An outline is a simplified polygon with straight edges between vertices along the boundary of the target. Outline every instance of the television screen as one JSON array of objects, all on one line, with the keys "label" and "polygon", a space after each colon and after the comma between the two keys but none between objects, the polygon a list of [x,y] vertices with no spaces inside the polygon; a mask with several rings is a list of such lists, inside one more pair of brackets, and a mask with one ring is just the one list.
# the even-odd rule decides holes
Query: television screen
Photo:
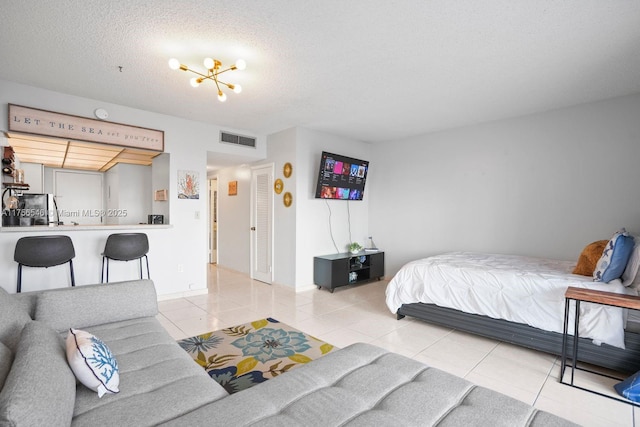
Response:
[{"label": "television screen", "polygon": [[343,200],[362,200],[369,166],[369,162],[326,152],[322,152],[315,197],[317,198]]}]

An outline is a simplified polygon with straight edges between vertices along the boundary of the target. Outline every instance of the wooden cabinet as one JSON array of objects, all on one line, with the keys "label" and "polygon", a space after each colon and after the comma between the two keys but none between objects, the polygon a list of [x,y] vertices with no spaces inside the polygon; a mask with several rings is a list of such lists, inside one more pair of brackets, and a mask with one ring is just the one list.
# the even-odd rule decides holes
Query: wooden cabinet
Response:
[{"label": "wooden cabinet", "polygon": [[314,257],[314,283],[320,288],[326,286],[332,293],[336,287],[379,280],[383,278],[384,274],[384,252],[379,251],[377,252],[362,252],[357,254],[343,253]]}]

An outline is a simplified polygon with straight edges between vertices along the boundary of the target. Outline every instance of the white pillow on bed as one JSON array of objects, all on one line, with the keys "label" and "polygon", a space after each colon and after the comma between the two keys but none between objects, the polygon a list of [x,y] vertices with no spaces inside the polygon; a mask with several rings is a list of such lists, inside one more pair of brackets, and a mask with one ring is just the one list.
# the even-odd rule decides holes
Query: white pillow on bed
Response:
[{"label": "white pillow on bed", "polygon": [[638,287],[640,284],[640,277],[638,277],[638,271],[640,267],[640,236],[633,235],[635,241],[635,245],[633,250],[628,261],[624,272],[621,277],[622,282],[624,286],[630,286],[634,288]]}]

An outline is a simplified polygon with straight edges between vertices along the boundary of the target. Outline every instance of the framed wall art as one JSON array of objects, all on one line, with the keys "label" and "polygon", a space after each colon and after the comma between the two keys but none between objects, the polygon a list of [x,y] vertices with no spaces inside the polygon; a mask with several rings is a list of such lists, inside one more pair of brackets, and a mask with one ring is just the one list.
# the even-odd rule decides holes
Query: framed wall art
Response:
[{"label": "framed wall art", "polygon": [[178,173],[178,199],[199,199],[199,174],[197,171],[193,171],[180,170]]},{"label": "framed wall art", "polygon": [[228,184],[228,194],[229,196],[233,196],[237,195],[237,181],[230,181]]}]

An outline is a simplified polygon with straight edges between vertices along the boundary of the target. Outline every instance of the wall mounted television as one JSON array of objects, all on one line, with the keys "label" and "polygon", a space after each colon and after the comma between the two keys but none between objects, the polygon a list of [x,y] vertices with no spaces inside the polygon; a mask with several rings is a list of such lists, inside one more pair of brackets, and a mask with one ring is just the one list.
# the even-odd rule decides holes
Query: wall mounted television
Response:
[{"label": "wall mounted television", "polygon": [[325,152],[323,150],[321,158],[316,188],[315,198],[342,200],[362,200],[364,192],[369,165],[368,161],[361,160],[341,155]]}]

